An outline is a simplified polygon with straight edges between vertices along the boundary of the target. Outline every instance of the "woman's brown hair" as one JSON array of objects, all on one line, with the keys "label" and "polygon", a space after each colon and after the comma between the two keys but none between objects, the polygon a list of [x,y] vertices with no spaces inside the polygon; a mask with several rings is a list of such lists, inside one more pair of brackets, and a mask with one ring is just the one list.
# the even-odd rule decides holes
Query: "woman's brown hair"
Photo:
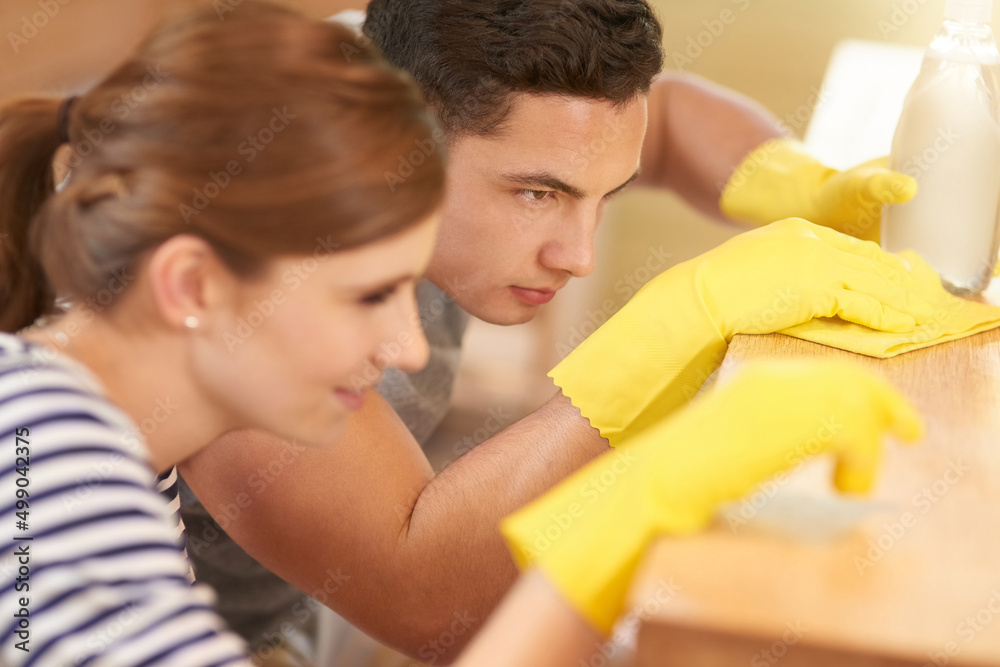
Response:
[{"label": "woman's brown hair", "polygon": [[16,331],[54,309],[55,297],[83,300],[105,291],[159,244],[176,234],[189,233],[205,239],[236,274],[250,277],[274,256],[319,253],[355,247],[402,230],[426,218],[441,202],[444,178],[443,158],[431,120],[413,83],[388,65],[342,24],[309,20],[288,9],[253,0],[247,0],[221,20],[213,9],[191,14],[157,29],[128,61],[69,107],[68,121],[70,177],[58,193],[53,190],[52,161],[61,142],[58,118],[63,100],[25,96],[0,103],[0,331]]}]

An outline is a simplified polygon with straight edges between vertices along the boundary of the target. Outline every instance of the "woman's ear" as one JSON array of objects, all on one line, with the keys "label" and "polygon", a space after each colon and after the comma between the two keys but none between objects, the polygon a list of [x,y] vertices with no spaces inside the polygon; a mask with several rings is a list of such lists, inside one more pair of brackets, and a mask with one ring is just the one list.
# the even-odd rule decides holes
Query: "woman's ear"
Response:
[{"label": "woman's ear", "polygon": [[237,280],[206,241],[193,235],[181,234],[170,238],[153,251],[146,266],[156,307],[162,318],[169,326],[177,328],[197,328],[209,323],[211,316],[235,303],[238,284]]}]

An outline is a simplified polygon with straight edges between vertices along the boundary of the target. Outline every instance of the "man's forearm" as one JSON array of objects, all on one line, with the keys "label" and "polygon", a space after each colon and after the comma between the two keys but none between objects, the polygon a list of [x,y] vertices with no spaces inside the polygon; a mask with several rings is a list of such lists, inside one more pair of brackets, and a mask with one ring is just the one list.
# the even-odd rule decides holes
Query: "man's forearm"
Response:
[{"label": "man's forearm", "polygon": [[642,175],[638,183],[650,186],[672,189],[694,207],[719,219],[724,219],[718,205],[721,190],[743,158],[755,148],[770,139],[787,135],[776,117],[751,99],[695,76],[676,73],[664,73],[654,82],[649,95],[649,123],[642,154]]},{"label": "man's forearm", "polygon": [[[422,576],[429,588],[427,595],[440,601],[451,600],[452,613],[470,612],[480,625],[516,580],[517,572],[497,529],[503,517],[537,497],[573,472],[609,449],[608,444],[562,393],[557,395],[537,411],[476,447],[434,478],[416,500],[403,541],[413,568],[418,572],[437,572],[432,577]],[[441,655],[442,660],[453,658],[461,646],[458,642],[455,648]],[[430,598],[427,606],[435,606]]]}]

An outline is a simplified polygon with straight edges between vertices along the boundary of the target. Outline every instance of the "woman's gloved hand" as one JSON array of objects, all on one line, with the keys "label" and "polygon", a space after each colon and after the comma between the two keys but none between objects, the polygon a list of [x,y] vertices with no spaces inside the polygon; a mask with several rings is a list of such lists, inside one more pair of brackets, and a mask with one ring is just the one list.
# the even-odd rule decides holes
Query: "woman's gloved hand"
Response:
[{"label": "woman's gloved hand", "polygon": [[936,311],[920,294],[927,288],[910,273],[907,263],[877,246],[802,220],[790,219],[739,235],[707,253],[669,269],[642,288],[630,302],[557,365],[549,374],[567,397],[612,445],[652,424],[692,397],[721,362],[730,339],[737,333],[773,333],[821,317],[838,317],[876,330],[903,333],[913,331],[917,322],[930,321]]},{"label": "woman's gloved hand", "polygon": [[501,528],[520,567],[539,566],[573,607],[598,629],[607,633],[622,609],[628,585],[646,545],[657,534],[681,535],[701,530],[711,522],[718,504],[740,498],[775,473],[793,467],[809,455],[828,451],[836,458],[835,486],[842,491],[862,493],[871,489],[881,462],[881,440],[889,433],[911,443],[922,436],[922,423],[916,411],[897,390],[870,372],[842,360],[751,363],[730,382],[693,402],[690,406],[623,443],[618,450],[592,462],[532,504],[505,519]]},{"label": "woman's gloved hand", "polygon": [[721,211],[729,218],[763,225],[789,217],[800,217],[865,240],[879,241],[882,205],[907,202],[915,196],[918,185],[912,177],[889,169],[886,157],[873,160],[844,171],[829,168],[807,154],[801,143],[791,139],[776,139],[764,143],[748,155],[737,168],[724,188],[719,203]]}]

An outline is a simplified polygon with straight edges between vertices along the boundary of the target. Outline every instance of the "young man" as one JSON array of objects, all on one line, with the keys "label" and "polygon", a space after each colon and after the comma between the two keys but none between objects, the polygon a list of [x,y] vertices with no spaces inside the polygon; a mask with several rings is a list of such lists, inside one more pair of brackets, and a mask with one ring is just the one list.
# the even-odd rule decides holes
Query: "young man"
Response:
[{"label": "young man", "polygon": [[[594,235],[606,202],[631,183],[672,189],[693,205],[721,217],[751,218],[760,224],[794,215],[864,235],[876,224],[881,199],[905,198],[908,182],[897,174],[867,167],[841,174],[827,169],[784,140],[777,121],[753,103],[692,77],[658,76],[662,65],[659,24],[644,0],[510,1],[376,0],[369,5],[365,31],[393,63],[413,74],[440,120],[450,156],[448,189],[437,246],[425,281],[418,290],[422,321],[432,348],[429,367],[410,376],[387,371],[376,395],[368,396],[343,442],[319,452],[289,446],[279,459],[266,433],[233,433],[180,471],[221,524],[261,565],[225,536],[189,492],[183,493],[190,551],[199,577],[220,589],[220,609],[250,642],[289,640],[315,621],[315,608],[269,569],[331,607],[375,637],[427,662],[447,661],[469,639],[517,576],[497,528],[499,520],[607,449],[608,444],[561,392],[530,416],[495,435],[435,477],[419,447],[446,413],[468,316],[507,326],[527,322],[570,278],[588,275],[594,264]],[[387,193],[420,162],[403,155],[399,172],[386,175]],[[385,362],[376,358],[371,369],[377,376]],[[664,302],[662,317],[670,318],[671,303]]]}]

